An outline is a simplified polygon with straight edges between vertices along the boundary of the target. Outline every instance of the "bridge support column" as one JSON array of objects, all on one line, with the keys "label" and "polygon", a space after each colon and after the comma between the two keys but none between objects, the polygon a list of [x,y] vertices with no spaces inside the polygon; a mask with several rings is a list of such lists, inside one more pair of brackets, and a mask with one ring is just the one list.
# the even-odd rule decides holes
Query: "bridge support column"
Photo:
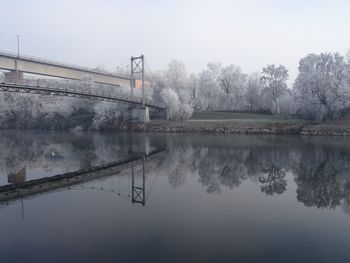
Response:
[{"label": "bridge support column", "polygon": [[130,114],[131,115],[130,117],[131,121],[135,122],[148,123],[150,121],[149,114],[149,109],[148,107],[145,107],[141,108],[132,108]]},{"label": "bridge support column", "polygon": [[170,108],[166,108],[165,111],[165,120],[170,120]]},{"label": "bridge support column", "polygon": [[23,72],[19,71],[10,71],[5,73],[5,82],[7,83],[24,84],[25,84],[24,81]]}]

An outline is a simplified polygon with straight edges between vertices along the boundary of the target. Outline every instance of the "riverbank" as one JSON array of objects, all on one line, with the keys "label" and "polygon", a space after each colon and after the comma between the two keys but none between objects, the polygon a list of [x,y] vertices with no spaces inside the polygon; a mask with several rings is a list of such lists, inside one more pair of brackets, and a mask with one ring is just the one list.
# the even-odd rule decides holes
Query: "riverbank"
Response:
[{"label": "riverbank", "polygon": [[350,136],[350,121],[348,120],[334,120],[336,121],[332,121],[316,124],[310,125],[304,126],[300,133],[301,135],[305,135],[326,136]]},{"label": "riverbank", "polygon": [[155,121],[145,124],[140,123],[126,124],[119,127],[122,130],[171,133],[212,133],[239,134],[290,134],[301,135],[324,136],[350,136],[350,121],[346,120],[342,120],[320,123],[316,123],[308,120],[284,117],[278,117],[266,114],[235,113],[225,112],[204,112],[200,113],[195,113],[191,119],[187,121]]},{"label": "riverbank", "polygon": [[278,122],[265,122],[253,120],[245,122],[225,121],[163,121],[151,122],[146,124],[138,123],[125,125],[120,128],[123,130],[140,131],[170,133],[185,133],[189,132],[198,133],[211,133],[246,134],[299,134],[306,124],[302,121],[298,121],[282,120]]},{"label": "riverbank", "polygon": [[290,134],[316,136],[350,136],[350,124],[338,125],[332,123],[312,124],[311,122],[301,121],[294,122],[289,120],[284,121],[267,123],[257,122],[238,122],[216,121],[186,121],[182,122],[170,121],[165,121],[151,122],[146,124],[138,123],[123,125],[119,130],[126,131],[160,133],[208,133],[231,134]]}]

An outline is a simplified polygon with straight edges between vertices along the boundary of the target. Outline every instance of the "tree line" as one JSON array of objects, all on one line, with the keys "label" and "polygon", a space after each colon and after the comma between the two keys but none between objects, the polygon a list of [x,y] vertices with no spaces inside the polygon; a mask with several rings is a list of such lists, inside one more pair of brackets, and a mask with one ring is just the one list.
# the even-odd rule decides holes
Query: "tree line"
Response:
[{"label": "tree line", "polygon": [[171,61],[166,71],[154,73],[151,77],[153,100],[157,102],[163,103],[169,107],[171,112],[171,118],[182,120],[189,118],[194,110],[215,110],[261,112],[286,115],[292,115],[310,119],[324,120],[329,119],[346,118],[350,110],[350,55],[346,58],[338,53],[323,53],[319,54],[310,54],[299,61],[298,74],[291,88],[286,85],[289,75],[288,69],[282,65],[268,65],[259,72],[249,74],[243,73],[240,67],[233,65],[224,66],[220,63],[210,63],[198,74],[187,74],[185,64],[176,60]]}]

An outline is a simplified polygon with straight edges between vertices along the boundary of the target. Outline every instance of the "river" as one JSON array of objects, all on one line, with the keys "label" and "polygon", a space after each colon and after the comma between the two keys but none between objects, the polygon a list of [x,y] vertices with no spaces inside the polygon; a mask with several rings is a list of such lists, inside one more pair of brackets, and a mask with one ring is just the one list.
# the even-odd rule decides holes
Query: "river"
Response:
[{"label": "river", "polygon": [[70,132],[23,131],[4,130],[0,132],[0,185],[20,185],[32,180],[89,168],[155,152],[123,167],[117,167],[113,173],[87,181],[9,200],[0,203],[0,262],[350,262],[350,138],[285,136],[166,134]]}]

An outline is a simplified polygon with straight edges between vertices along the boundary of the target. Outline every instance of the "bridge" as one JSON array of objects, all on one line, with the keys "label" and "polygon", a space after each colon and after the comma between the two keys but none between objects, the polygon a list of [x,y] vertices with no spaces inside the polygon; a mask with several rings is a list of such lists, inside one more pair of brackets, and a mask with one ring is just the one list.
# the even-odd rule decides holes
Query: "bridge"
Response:
[{"label": "bridge", "polygon": [[154,109],[162,111],[166,110],[164,107],[157,105],[151,102],[145,101],[143,105],[142,99],[135,98],[135,97],[113,96],[109,94],[105,94],[96,92],[87,91],[75,89],[63,89],[38,86],[22,84],[0,83],[0,91],[5,92],[23,93],[44,95],[59,96],[74,97],[79,98],[92,99],[117,103],[124,103],[133,105],[141,108],[145,106]]},{"label": "bridge", "polygon": [[87,68],[51,61],[38,58],[1,51],[0,54],[0,69],[10,71],[5,74],[5,78],[10,82],[21,83],[21,79],[23,79],[23,73],[33,74],[74,80],[89,80],[96,83],[117,86],[130,86],[131,78],[119,76],[112,74],[104,73],[92,70]]},{"label": "bridge", "polygon": [[[86,68],[50,61],[32,57],[0,51],[0,70],[9,70],[5,74],[5,82],[0,83],[0,91],[5,92],[10,92],[34,94],[57,96],[63,96],[90,99],[120,103],[125,103],[133,106],[130,113],[130,119],[142,122],[149,122],[149,108],[155,110],[163,112],[163,118],[167,118],[167,112],[165,107],[156,104],[145,100],[144,83],[144,56],[136,57],[131,57],[131,78],[118,76],[113,74],[108,74],[95,71]],[[27,73],[73,80],[83,81],[88,80],[93,83],[112,85],[116,87],[127,86],[131,87],[131,97],[120,96],[118,96],[84,90],[71,89],[54,87],[48,87],[27,85],[23,77],[23,73]],[[142,98],[140,99],[133,96],[134,82],[135,80],[134,75],[139,73],[142,74]]]}]

